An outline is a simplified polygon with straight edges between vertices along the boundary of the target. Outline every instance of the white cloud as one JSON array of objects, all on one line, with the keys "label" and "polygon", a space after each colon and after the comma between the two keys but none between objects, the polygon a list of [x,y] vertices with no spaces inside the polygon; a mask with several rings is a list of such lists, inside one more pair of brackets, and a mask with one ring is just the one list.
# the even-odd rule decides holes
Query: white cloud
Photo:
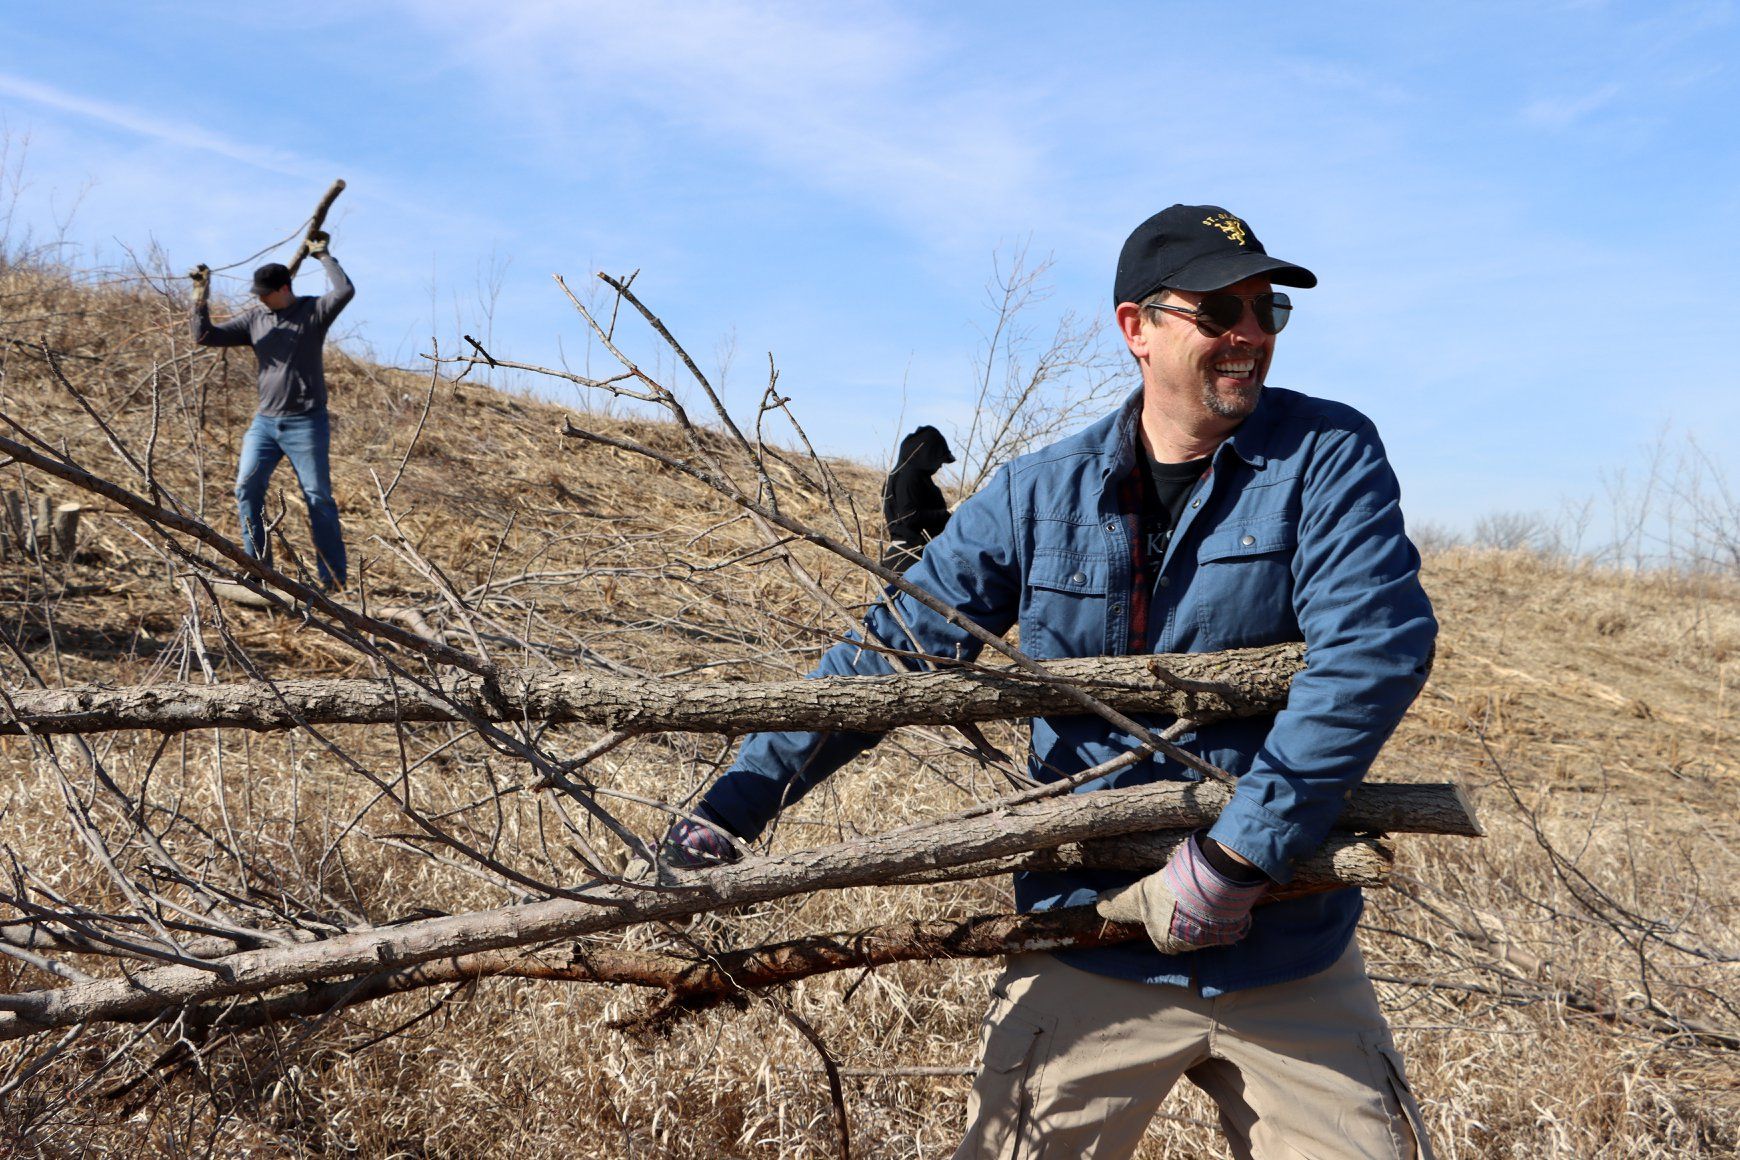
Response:
[{"label": "white cloud", "polygon": [[579,127],[619,100],[642,106],[703,149],[715,143],[753,153],[799,184],[844,198],[929,237],[948,237],[989,214],[1030,221],[1032,188],[1044,179],[1043,159],[1006,92],[979,91],[964,81],[940,30],[892,12],[859,10],[849,18],[838,10],[786,4],[679,4],[661,0],[631,6],[542,2],[518,6],[491,29],[478,32],[471,6],[442,0],[410,0],[408,7],[451,42],[453,55],[469,64],[496,99],[537,118]]},{"label": "white cloud", "polygon": [[1557,130],[1567,128],[1617,101],[1623,90],[1619,84],[1610,82],[1582,94],[1537,99],[1525,105],[1521,112],[1524,121],[1539,127]]},{"label": "white cloud", "polygon": [[193,124],[162,118],[140,110],[71,93],[17,76],[0,72],[0,94],[175,147],[211,154],[265,171],[300,179],[317,180],[321,166],[282,150],[265,149],[232,140]]}]

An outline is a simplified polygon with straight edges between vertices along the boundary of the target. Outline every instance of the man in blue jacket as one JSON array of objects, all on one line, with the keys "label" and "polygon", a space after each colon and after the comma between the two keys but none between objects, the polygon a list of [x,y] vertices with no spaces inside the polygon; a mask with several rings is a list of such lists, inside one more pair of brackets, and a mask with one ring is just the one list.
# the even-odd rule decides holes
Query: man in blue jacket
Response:
[{"label": "man in blue jacket", "polygon": [[[1021,648],[1035,658],[1202,651],[1303,640],[1308,661],[1277,716],[1202,725],[1180,745],[1240,779],[1228,808],[1152,876],[1091,872],[1017,875],[1016,896],[1023,911],[1095,903],[1106,917],[1145,923],[1150,940],[1099,949],[1013,957],[993,993],[961,1157],[1130,1155],[1172,1084],[1185,1075],[1214,1099],[1236,1156],[1429,1157],[1429,1142],[1353,936],[1364,903],[1353,889],[1255,906],[1270,883],[1287,883],[1297,860],[1315,850],[1425,681],[1437,629],[1399,509],[1399,487],[1371,421],[1347,406],[1264,385],[1277,339],[1292,305],[1280,287],[1314,287],[1311,271],[1269,256],[1247,223],[1217,206],[1172,206],[1141,224],[1123,245],[1114,284],[1115,319],[1143,378],[1140,393],[1081,433],[1016,460],[966,503],[906,577],[996,634],[1019,623]],[[752,839],[787,805],[876,739],[866,734],[769,733],[750,737],[691,819],[672,828],[664,856],[682,866],[735,856],[726,833]],[[1029,771],[1038,780],[1065,778],[1136,747],[1136,739],[1086,714],[1034,720]],[[875,640],[938,658],[974,657],[978,643],[912,599],[898,595],[866,619]],[[1082,786],[1077,792],[1200,775],[1158,756]],[[889,672],[886,656],[848,643],[827,651],[815,675]]]},{"label": "man in blue jacket", "polygon": [[283,457],[289,457],[306,502],[318,579],[328,589],[343,588],[347,577],[346,551],[330,476],[330,428],[322,352],[330,325],[355,294],[353,284],[328,249],[328,235],[316,231],[305,244],[308,253],[322,263],[330,285],[326,294],[317,298],[293,293],[289,268],[273,262],[256,269],[251,289],[261,305],[214,326],[209,314],[209,276],[203,264],[192,273],[196,291],[190,325],[193,341],[203,346],[252,346],[258,363],[259,408],[243,440],[235,487],[245,550],[257,557],[267,557],[263,512],[270,477]]}]

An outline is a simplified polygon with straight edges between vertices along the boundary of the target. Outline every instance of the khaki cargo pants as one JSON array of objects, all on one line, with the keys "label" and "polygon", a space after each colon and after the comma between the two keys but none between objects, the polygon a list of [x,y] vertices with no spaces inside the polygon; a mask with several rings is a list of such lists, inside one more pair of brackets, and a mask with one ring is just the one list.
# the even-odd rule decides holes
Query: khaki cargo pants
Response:
[{"label": "khaki cargo pants", "polygon": [[1130,1157],[1154,1114],[1180,1076],[1187,1076],[1214,1100],[1234,1156],[1246,1160],[1374,1158],[1432,1160],[1420,1114],[1356,944],[1328,970],[1298,981],[1207,998],[1181,987],[1136,983],[1083,972],[1040,953],[1013,957],[996,987],[981,1037],[982,1067],[968,1102],[968,1131],[955,1160],[1021,1160]]}]

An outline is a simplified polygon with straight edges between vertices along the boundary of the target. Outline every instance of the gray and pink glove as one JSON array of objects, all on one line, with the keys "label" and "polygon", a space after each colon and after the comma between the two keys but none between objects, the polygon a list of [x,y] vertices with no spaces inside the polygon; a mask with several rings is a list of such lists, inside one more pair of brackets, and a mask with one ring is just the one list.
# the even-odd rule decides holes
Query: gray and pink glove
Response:
[{"label": "gray and pink glove", "polygon": [[679,819],[669,829],[660,844],[658,852],[660,860],[667,865],[679,869],[693,869],[736,862],[741,856],[735,845],[720,829],[696,819]]},{"label": "gray and pink glove", "polygon": [[1236,882],[1213,867],[1199,844],[1205,836],[1195,833],[1179,845],[1163,868],[1131,885],[1102,894],[1094,906],[1101,916],[1112,921],[1143,923],[1156,948],[1166,954],[1177,954],[1208,947],[1231,945],[1242,939],[1251,927],[1251,910],[1270,884],[1266,877],[1251,883]]}]

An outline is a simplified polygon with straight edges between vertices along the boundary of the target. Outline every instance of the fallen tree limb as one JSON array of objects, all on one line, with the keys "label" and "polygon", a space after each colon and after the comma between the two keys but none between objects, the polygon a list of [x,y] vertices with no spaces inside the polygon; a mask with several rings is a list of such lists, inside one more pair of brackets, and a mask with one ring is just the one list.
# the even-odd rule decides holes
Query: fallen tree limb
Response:
[{"label": "fallen tree limb", "polygon": [[[855,932],[821,934],[696,958],[575,942],[564,947],[488,952],[435,960],[405,969],[327,983],[246,1005],[222,1004],[188,1013],[187,1025],[201,1030],[253,1028],[293,1017],[309,1017],[419,989],[497,977],[637,986],[662,990],[665,996],[652,1011],[632,1021],[635,1027],[651,1027],[754,990],[831,972],[911,961],[993,956],[1104,946],[1145,936],[1140,925],[1106,922],[1085,906],[1035,914],[1007,914],[893,923]],[[1265,897],[1265,902],[1353,886],[1377,886],[1386,883],[1394,855],[1375,839],[1335,835],[1318,854],[1300,864],[1293,882]],[[1187,831],[1084,843],[1044,868],[1156,869]],[[1040,868],[1045,855],[1034,855],[1027,868]]]},{"label": "fallen tree limb", "polygon": [[[1017,872],[1046,872],[1084,870],[1111,870],[1148,873],[1163,866],[1178,843],[1194,831],[1176,830],[1104,838],[948,869],[905,876],[890,884],[920,885]],[[1345,887],[1377,887],[1388,883],[1394,860],[1392,849],[1375,837],[1334,831],[1319,850],[1295,864],[1291,882],[1272,887],[1263,900],[1274,901]]]},{"label": "fallen tree limb", "polygon": [[1145,936],[1141,925],[1107,922],[1086,906],[1042,913],[984,915],[961,920],[933,920],[893,923],[861,931],[815,935],[747,949],[721,952],[704,959],[575,943],[532,951],[496,951],[436,960],[408,968],[314,986],[257,1003],[217,1006],[188,1013],[187,1025],[203,1030],[244,1029],[296,1017],[309,1017],[419,989],[491,978],[510,978],[636,986],[664,991],[660,1006],[634,1024],[659,1023],[677,1013],[703,1009],[747,992],[826,973],[909,961],[984,957],[1109,945]]},{"label": "fallen tree limb", "polygon": [[[188,1024],[202,1029],[255,1027],[292,1017],[307,1017],[417,989],[496,977],[641,986],[665,991],[661,1004],[633,1024],[656,1026],[677,1015],[702,1009],[749,991],[830,972],[910,961],[993,956],[1102,946],[1144,937],[1140,925],[1106,922],[1084,906],[1036,914],[1011,914],[895,923],[855,932],[814,935],[763,946],[720,952],[703,959],[579,943],[531,951],[496,951],[437,960],[410,968],[336,983],[326,983],[257,1003],[223,1006],[189,1013]],[[1333,835],[1322,850],[1300,864],[1292,882],[1265,895],[1264,903],[1340,888],[1381,886],[1387,882],[1394,855],[1382,842],[1344,835]],[[1189,830],[1083,843],[1047,862],[1045,854],[1030,855],[1024,868],[1157,869]]]},{"label": "fallen tree limb", "polygon": [[[1022,871],[1103,870],[1146,872],[1162,867],[1179,841],[1194,831],[1181,829],[1075,843],[1057,848],[902,876],[884,885],[921,885],[963,881]],[[1371,888],[1388,884],[1393,867],[1394,853],[1384,841],[1369,835],[1335,831],[1319,850],[1296,864],[1291,882],[1273,887],[1264,898],[1265,903],[1345,887]],[[149,962],[160,961],[110,945],[56,931],[42,923],[15,919],[0,923],[0,942],[24,951],[75,954]],[[212,935],[182,940],[178,949],[182,954],[209,959],[257,947],[318,941],[316,934],[305,929],[285,929],[225,937]]]},{"label": "fallen tree limb", "polygon": [[[1192,828],[1217,815],[1233,792],[1218,782],[1164,782],[1028,802],[969,817],[958,816],[819,849],[763,856],[689,875],[676,887],[649,887],[623,883],[601,885],[578,898],[564,898],[347,933],[320,942],[238,952],[198,966],[164,966],[107,979],[6,996],[0,1019],[0,1040],[84,1022],[128,1020],[183,1006],[349,975],[365,975],[460,955],[520,947],[821,890],[898,881],[904,876],[1088,840],[1156,830]],[[1419,797],[1441,808],[1426,811],[1438,832],[1478,833],[1478,824],[1465,808],[1459,822],[1442,806],[1461,800],[1454,787],[1362,786],[1352,794],[1345,817],[1354,828],[1371,830],[1370,818],[1394,818],[1397,797]]]},{"label": "fallen tree limb", "polygon": [[[137,728],[169,732],[222,726],[269,732],[311,724],[379,724],[464,720],[467,713],[489,720],[582,722],[619,732],[674,731],[740,733],[768,730],[883,731],[901,725],[934,725],[1079,712],[1079,706],[1057,687],[1012,671],[960,667],[882,677],[850,677],[763,683],[646,680],[528,670],[505,670],[492,680],[469,674],[446,677],[436,693],[408,681],[370,678],[198,684],[177,682],[116,688],[93,685],[13,693],[11,714],[0,720],[0,735],[85,733]],[[1126,712],[1161,714],[1203,721],[1273,713],[1284,704],[1290,679],[1302,666],[1302,645],[1288,644],[1218,653],[1094,658],[1049,663],[1046,672]]]}]

